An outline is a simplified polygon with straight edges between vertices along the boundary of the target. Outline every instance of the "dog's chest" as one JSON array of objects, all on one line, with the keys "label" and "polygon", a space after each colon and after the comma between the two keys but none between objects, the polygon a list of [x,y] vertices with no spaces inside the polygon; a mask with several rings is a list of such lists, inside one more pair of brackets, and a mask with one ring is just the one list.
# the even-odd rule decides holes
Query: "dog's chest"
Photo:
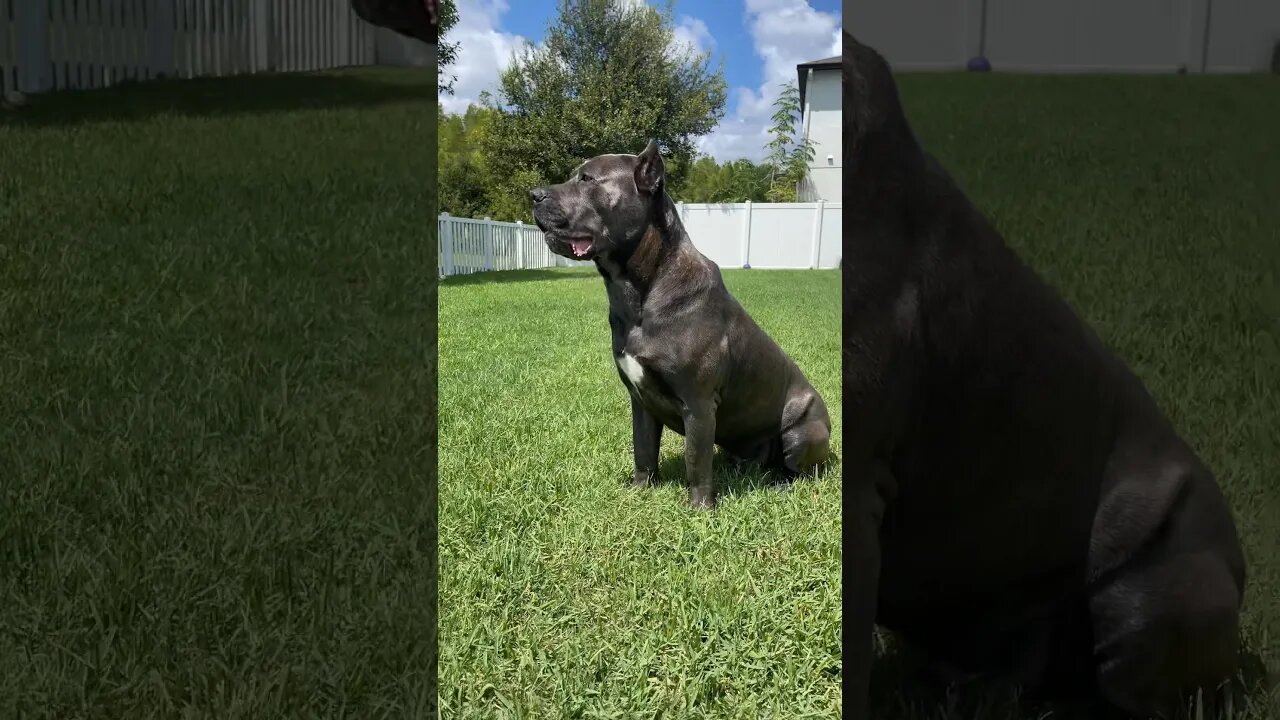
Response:
[{"label": "dog's chest", "polygon": [[628,351],[615,354],[615,360],[622,382],[643,407],[666,426],[678,432],[683,432],[683,403],[657,368]]},{"label": "dog's chest", "polygon": [[654,339],[646,335],[643,323],[643,298],[637,288],[629,282],[615,280],[605,268],[600,269],[605,280],[609,301],[609,322],[611,330],[613,357],[623,383],[645,408],[668,427],[679,430],[682,426],[682,403],[667,381],[661,360],[662,354],[655,355]]},{"label": "dog's chest", "polygon": [[644,368],[636,358],[625,351],[616,357],[618,367],[621,372],[624,379],[633,389],[639,389],[643,386],[644,380]]}]

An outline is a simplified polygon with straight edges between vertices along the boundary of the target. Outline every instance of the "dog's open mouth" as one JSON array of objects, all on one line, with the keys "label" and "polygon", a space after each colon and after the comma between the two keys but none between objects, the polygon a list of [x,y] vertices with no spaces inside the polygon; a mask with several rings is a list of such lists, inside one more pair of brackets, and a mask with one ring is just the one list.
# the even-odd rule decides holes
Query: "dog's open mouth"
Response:
[{"label": "dog's open mouth", "polygon": [[590,251],[592,247],[592,242],[591,238],[580,238],[568,238],[567,241],[571,251],[575,257],[585,257]]}]

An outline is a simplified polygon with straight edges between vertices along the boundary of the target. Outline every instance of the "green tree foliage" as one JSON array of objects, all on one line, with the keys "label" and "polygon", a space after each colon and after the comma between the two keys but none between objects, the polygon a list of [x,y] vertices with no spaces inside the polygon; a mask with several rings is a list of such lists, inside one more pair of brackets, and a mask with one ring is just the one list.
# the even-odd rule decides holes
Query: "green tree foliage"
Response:
[{"label": "green tree foliage", "polygon": [[772,168],[766,164],[757,165],[746,159],[733,160],[722,165],[709,156],[701,156],[696,159],[678,183],[673,183],[670,189],[672,196],[678,201],[697,203],[714,203],[763,202],[767,200]]},{"label": "green tree foliage", "polygon": [[[447,212],[455,216],[477,218],[492,214],[488,205],[487,176],[478,145],[494,110],[473,104],[463,115],[446,114],[438,106],[438,212]],[[495,219],[507,219],[494,215]]]},{"label": "green tree foliage", "polygon": [[768,153],[767,161],[771,168],[770,185],[767,198],[773,202],[794,202],[797,198],[797,185],[804,177],[816,152],[810,139],[798,136],[797,125],[801,117],[798,89],[793,82],[781,86],[781,92],[774,104],[775,111],[772,117],[773,124],[768,131],[772,139],[766,146]]},{"label": "green tree foliage", "polygon": [[721,68],[711,68],[710,53],[695,54],[687,48],[672,46],[674,24],[670,5],[661,11],[650,7],[626,8],[612,0],[561,0],[558,16],[541,47],[527,46],[501,76],[498,97],[489,103],[497,113],[479,139],[488,181],[488,207],[495,218],[532,220],[526,193],[531,186],[564,179],[585,158],[611,152],[639,152],[650,138],[657,140],[671,159],[670,177],[676,182],[693,159],[696,139],[712,131],[725,111],[726,87]]},{"label": "green tree foliage", "polygon": [[459,48],[459,42],[446,42],[447,33],[456,25],[458,18],[458,13],[455,0],[440,0],[438,26],[439,31],[438,54],[438,91],[453,94],[453,85],[457,78],[453,75],[446,75],[446,68],[455,62]]}]

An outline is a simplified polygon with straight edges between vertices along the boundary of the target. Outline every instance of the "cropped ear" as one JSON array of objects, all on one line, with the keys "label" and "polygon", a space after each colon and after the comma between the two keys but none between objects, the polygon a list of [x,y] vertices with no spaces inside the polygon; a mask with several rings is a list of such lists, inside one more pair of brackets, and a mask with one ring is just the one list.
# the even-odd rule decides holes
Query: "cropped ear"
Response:
[{"label": "cropped ear", "polygon": [[639,191],[646,194],[654,194],[662,188],[665,176],[665,167],[656,140],[650,140],[646,147],[638,157],[638,161],[635,171],[635,182]]}]

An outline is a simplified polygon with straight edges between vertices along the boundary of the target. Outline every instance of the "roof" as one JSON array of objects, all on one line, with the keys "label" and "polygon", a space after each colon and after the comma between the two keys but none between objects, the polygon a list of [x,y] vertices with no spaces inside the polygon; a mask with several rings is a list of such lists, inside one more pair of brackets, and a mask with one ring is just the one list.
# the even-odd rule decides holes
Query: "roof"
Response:
[{"label": "roof", "polygon": [[827,58],[805,62],[797,65],[799,98],[800,106],[803,110],[805,101],[806,84],[808,75],[808,70],[812,68],[816,71],[835,69],[839,69],[841,65],[842,56],[833,56]]}]

